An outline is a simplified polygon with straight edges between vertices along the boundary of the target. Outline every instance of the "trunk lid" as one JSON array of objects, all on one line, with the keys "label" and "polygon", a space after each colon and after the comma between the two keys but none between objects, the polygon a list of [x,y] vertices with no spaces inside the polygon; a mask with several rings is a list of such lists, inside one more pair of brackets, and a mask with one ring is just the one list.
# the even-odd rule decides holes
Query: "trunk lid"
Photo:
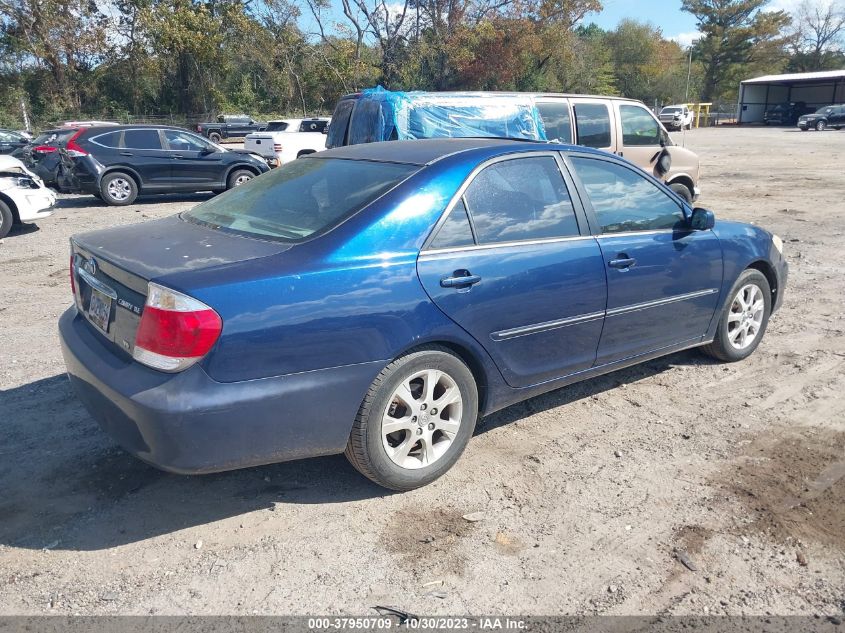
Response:
[{"label": "trunk lid", "polygon": [[274,255],[289,249],[290,244],[263,241],[222,232],[173,217],[138,224],[118,227],[74,236],[71,241],[72,273],[76,289],[74,299],[78,309],[96,331],[114,343],[117,348],[131,355],[147,292],[147,283],[170,275],[231,264]]}]

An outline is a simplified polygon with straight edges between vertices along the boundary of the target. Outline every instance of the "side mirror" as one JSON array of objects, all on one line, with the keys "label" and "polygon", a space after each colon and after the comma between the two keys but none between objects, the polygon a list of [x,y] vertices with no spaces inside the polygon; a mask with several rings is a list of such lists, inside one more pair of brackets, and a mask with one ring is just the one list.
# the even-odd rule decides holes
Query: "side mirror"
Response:
[{"label": "side mirror", "polygon": [[216,148],[209,146],[205,146],[200,152],[200,154],[204,156],[207,155],[215,153],[218,151]]},{"label": "side mirror", "polygon": [[670,171],[672,162],[671,155],[665,147],[657,154],[653,160],[655,164],[654,168],[654,172],[657,177],[661,179]]},{"label": "side mirror", "polygon": [[715,224],[715,217],[713,212],[707,209],[698,207],[694,209],[690,218],[689,221],[690,228],[694,230],[709,230],[714,228]]}]

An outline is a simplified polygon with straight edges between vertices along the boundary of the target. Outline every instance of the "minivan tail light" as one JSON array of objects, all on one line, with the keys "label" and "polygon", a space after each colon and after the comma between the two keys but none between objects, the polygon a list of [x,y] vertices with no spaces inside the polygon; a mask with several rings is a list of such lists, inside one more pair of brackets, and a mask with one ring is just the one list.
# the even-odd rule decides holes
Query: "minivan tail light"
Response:
[{"label": "minivan tail light", "polygon": [[148,294],[136,336],[133,358],[139,362],[155,369],[168,372],[179,372],[194,364],[206,355],[216,343],[222,330],[222,319],[212,308],[194,298],[150,282],[148,286]]},{"label": "minivan tail light", "polygon": [[76,139],[83,133],[84,129],[79,129],[68,141],[66,147],[66,151],[69,156],[74,157],[78,157],[87,156],[88,152],[83,149],[77,144]]}]

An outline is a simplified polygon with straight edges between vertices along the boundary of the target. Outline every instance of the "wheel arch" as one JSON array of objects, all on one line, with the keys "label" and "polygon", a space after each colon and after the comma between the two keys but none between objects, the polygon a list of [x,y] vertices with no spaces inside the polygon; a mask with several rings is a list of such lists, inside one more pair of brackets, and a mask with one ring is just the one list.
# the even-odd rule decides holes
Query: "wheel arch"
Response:
[{"label": "wheel arch", "polygon": [[695,185],[693,180],[688,174],[683,173],[681,174],[674,175],[671,179],[666,182],[667,186],[673,184],[682,184],[689,190],[691,197],[695,197]]},{"label": "wheel arch", "polygon": [[21,222],[19,212],[17,206],[13,200],[8,196],[0,191],[0,201],[4,202],[9,208],[12,214],[14,224],[20,224]]},{"label": "wheel arch", "polygon": [[778,280],[773,266],[767,260],[759,259],[749,264],[746,269],[750,269],[757,270],[765,276],[770,286],[770,293],[771,305],[775,306],[778,290]]},{"label": "wheel arch", "polygon": [[133,179],[137,187],[139,192],[142,190],[143,182],[138,172],[131,168],[123,166],[114,166],[106,169],[99,177],[97,181],[97,186],[98,190],[101,189],[101,185],[104,178],[109,175],[115,173],[124,173]]},{"label": "wheel arch", "polygon": [[416,342],[400,352],[390,362],[408,354],[434,348],[444,348],[462,361],[470,370],[476,383],[478,394],[479,415],[484,412],[488,403],[489,393],[489,382],[487,370],[476,352],[466,345],[453,340],[439,339],[433,339],[422,342]]}]

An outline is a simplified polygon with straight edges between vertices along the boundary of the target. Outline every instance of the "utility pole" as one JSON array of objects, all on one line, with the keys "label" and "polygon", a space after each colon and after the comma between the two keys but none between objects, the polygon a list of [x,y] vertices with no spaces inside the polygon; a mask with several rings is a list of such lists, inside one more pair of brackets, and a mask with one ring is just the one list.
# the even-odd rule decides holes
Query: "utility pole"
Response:
[{"label": "utility pole", "polygon": [[20,97],[20,105],[25,128],[27,132],[30,132],[30,124],[26,108],[24,97]]},{"label": "utility pole", "polygon": [[689,103],[689,92],[691,76],[692,51],[694,42],[690,44],[689,51],[688,74],[686,88],[685,99],[685,103]]}]

